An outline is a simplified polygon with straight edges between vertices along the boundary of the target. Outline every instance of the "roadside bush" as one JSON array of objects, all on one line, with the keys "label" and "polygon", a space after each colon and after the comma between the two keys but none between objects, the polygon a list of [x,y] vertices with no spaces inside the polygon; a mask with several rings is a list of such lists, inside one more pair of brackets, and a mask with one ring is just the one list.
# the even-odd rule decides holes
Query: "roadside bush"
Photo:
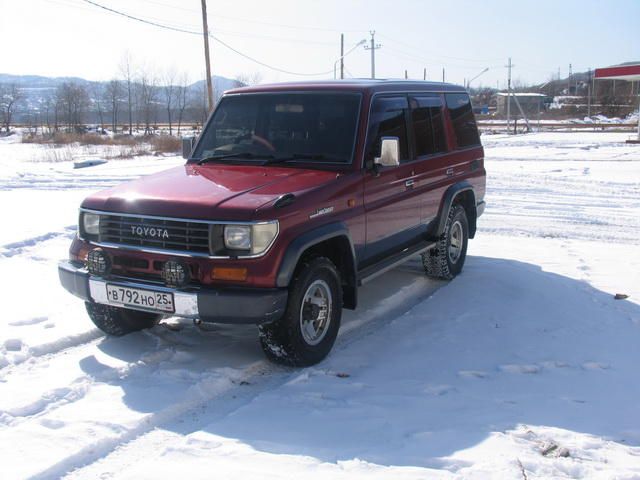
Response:
[{"label": "roadside bush", "polygon": [[31,134],[23,135],[22,139],[22,143],[50,144],[53,145],[67,145],[76,143],[80,145],[121,145],[132,146],[138,144],[142,140],[126,135],[117,135],[113,137],[91,133],[81,133],[55,132],[48,134]]},{"label": "roadside bush", "polygon": [[181,151],[181,141],[179,138],[171,136],[153,136],[149,138],[152,148],[151,148],[156,154],[163,153],[177,153]]},{"label": "roadside bush", "polygon": [[40,156],[33,161],[56,162],[71,161],[88,155],[97,156],[108,159],[124,159],[146,155],[160,155],[167,154],[171,155],[179,153],[181,149],[181,139],[166,135],[131,136],[123,134],[113,136],[101,135],[93,133],[82,133],[54,132],[53,133],[37,134],[33,133],[23,134],[22,143],[28,143],[39,144],[46,148]]},{"label": "roadside bush", "polygon": [[[178,153],[181,148],[181,140],[175,137],[166,135],[160,136],[152,135],[139,137],[126,135],[123,134],[114,136],[100,135],[92,133],[77,133],[55,132],[50,134],[31,134],[23,135],[22,142],[57,146],[75,144],[83,146],[101,145],[114,146],[122,146],[131,147],[130,151],[135,151],[150,150],[157,153]],[[142,148],[143,144],[147,144],[149,148]]]}]

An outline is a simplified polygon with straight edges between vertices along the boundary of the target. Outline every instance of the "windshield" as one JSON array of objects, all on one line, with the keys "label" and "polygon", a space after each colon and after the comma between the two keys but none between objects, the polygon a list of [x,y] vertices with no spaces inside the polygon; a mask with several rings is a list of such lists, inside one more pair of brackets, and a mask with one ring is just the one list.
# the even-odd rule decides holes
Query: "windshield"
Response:
[{"label": "windshield", "polygon": [[351,163],[353,155],[360,99],[360,94],[318,93],[293,93],[279,94],[266,93],[258,94],[231,95],[222,99],[206,129],[192,157],[199,160],[210,159],[225,161],[252,161],[264,159],[321,163]]}]

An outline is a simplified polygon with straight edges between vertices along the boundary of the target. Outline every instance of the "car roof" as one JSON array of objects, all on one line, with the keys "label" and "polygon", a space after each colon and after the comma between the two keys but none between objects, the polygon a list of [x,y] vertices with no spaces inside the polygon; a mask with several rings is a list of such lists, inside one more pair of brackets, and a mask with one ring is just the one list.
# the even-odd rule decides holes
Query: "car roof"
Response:
[{"label": "car roof", "polygon": [[241,87],[226,91],[225,94],[253,93],[266,92],[315,91],[342,91],[375,93],[380,92],[401,91],[414,92],[418,91],[433,92],[457,92],[466,93],[465,89],[461,86],[448,83],[399,79],[349,79],[347,80],[317,80],[293,82],[288,82]]}]

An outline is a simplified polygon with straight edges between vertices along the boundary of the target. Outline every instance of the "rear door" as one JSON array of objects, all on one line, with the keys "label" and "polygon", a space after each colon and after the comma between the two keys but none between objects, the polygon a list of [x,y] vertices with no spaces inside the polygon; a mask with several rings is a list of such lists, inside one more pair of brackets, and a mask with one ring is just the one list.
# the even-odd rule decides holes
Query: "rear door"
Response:
[{"label": "rear door", "polygon": [[440,199],[438,187],[446,182],[448,162],[447,157],[449,148],[447,141],[443,97],[438,93],[419,93],[410,95],[409,99],[412,123],[415,157],[414,165],[415,177],[415,184],[420,193],[421,207],[421,223],[425,226],[437,216]]},{"label": "rear door", "polygon": [[407,127],[409,111],[408,106],[408,99],[406,95],[376,96],[372,103],[369,121],[365,159],[368,164],[372,163],[374,158],[379,155],[381,137],[397,137],[400,142],[400,165],[392,167],[378,167],[377,173],[370,170],[365,174],[366,245],[365,252],[365,263],[371,263],[390,251],[397,249],[416,240],[420,234],[416,231],[420,225],[421,205],[420,197],[415,189],[415,167],[410,161],[412,157],[410,135]]}]

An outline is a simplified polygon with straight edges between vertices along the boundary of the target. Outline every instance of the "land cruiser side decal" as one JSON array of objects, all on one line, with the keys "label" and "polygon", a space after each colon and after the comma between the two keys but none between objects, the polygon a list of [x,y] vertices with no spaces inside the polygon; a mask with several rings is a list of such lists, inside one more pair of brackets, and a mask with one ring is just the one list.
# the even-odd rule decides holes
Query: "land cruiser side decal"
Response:
[{"label": "land cruiser side decal", "polygon": [[332,206],[328,207],[326,207],[317,209],[316,212],[312,213],[309,217],[311,219],[315,218],[322,215],[328,214],[334,211],[334,207]]}]

